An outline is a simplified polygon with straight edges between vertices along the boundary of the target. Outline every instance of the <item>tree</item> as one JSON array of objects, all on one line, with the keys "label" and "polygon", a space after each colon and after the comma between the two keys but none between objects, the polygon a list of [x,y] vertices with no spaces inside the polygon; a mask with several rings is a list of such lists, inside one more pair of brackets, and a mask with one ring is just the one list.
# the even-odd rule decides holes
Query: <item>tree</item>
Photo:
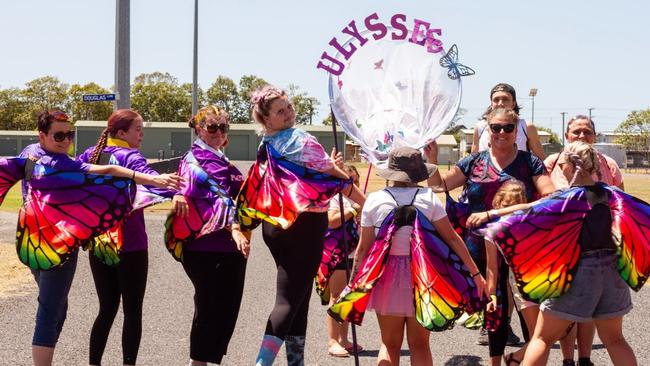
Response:
[{"label": "tree", "polygon": [[30,120],[29,105],[24,99],[21,90],[17,88],[11,88],[9,89],[0,90],[0,129],[5,130],[24,130],[33,129],[36,124],[35,120]]},{"label": "tree", "polygon": [[287,89],[289,97],[294,107],[296,114],[296,124],[303,125],[312,124],[314,112],[321,103],[314,97],[310,97],[306,92],[299,92],[299,87],[294,84],[290,84]]},{"label": "tree", "polygon": [[536,126],[537,130],[539,131],[543,131],[547,132],[551,134],[549,141],[551,143],[557,145],[561,145],[561,140],[555,132],[549,128],[548,127]]},{"label": "tree", "polygon": [[330,113],[328,113],[326,117],[323,119],[321,123],[324,125],[329,126],[331,126],[333,121],[332,114]]},{"label": "tree", "polygon": [[[177,79],[168,73],[155,72],[138,75],[134,80],[131,91],[131,95],[132,107],[140,113],[145,121],[155,121],[176,122],[187,121],[191,115],[191,84],[184,84],[179,86]],[[204,103],[202,96],[203,92],[199,89],[199,105]]]},{"label": "tree", "polygon": [[267,81],[254,75],[245,75],[240,78],[239,84],[239,96],[241,100],[242,110],[242,122],[238,123],[251,123],[251,118],[252,106],[250,102],[251,94],[256,90],[264,86],[269,84]]},{"label": "tree", "polygon": [[633,111],[627,116],[626,120],[621,123],[616,130],[620,134],[616,141],[616,143],[623,145],[628,152],[636,152],[641,153],[645,156],[646,160],[650,160],[650,109]]},{"label": "tree", "polygon": [[26,87],[23,91],[23,95],[26,101],[36,109],[42,110],[45,109],[53,109],[55,108],[63,110],[65,109],[65,103],[67,99],[67,95],[68,85],[58,80],[58,78],[51,76],[46,76],[44,77],[38,78],[26,83]]},{"label": "tree", "polygon": [[249,123],[250,118],[244,110],[242,100],[238,92],[237,86],[233,80],[225,76],[219,75],[207,91],[207,103],[218,106],[226,110],[230,117],[231,123]]},{"label": "tree", "polygon": [[88,94],[102,94],[109,93],[109,90],[93,82],[84,85],[76,84],[72,85],[67,92],[66,109],[70,114],[73,121],[83,120],[106,121],[113,110],[112,102],[83,102],[82,96]]}]

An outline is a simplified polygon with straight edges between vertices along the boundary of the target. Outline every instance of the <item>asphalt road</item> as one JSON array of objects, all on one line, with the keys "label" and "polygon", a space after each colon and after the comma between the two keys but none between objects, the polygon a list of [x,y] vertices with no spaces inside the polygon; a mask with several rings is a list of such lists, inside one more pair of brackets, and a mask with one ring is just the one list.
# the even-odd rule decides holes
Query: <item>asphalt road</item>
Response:
[{"label": "asphalt road", "polygon": [[[149,277],[144,306],[143,333],[138,363],[142,365],[187,365],[189,358],[189,333],[193,310],[193,289],[180,264],[174,261],[162,244],[164,215],[152,214],[146,217],[150,243],[149,260]],[[236,330],[223,365],[253,365],[267,318],[274,302],[275,286],[275,268],[271,257],[261,238],[261,234],[258,230],[253,236],[251,256],[248,263],[245,292]],[[68,317],[55,354],[55,365],[87,365],[89,332],[98,308],[93,281],[89,270],[87,252],[80,255],[77,272],[70,295]],[[31,281],[21,294],[0,299],[0,365],[29,365],[31,361],[30,347],[36,308],[36,287]],[[456,328],[445,332],[431,334],[431,346],[435,365],[489,365],[487,347],[474,344],[479,332]],[[325,322],[325,311],[314,292],[311,300],[306,357],[306,365],[354,365],[353,358],[337,359],[328,356]],[[649,291],[646,287],[639,293],[633,294],[634,309],[625,319],[625,335],[636,352],[640,365],[650,365],[649,334],[650,320],[646,312],[650,307]],[[359,342],[368,350],[360,356],[360,365],[374,365],[379,343],[379,332],[374,314],[368,313],[363,326],[357,328]],[[121,365],[121,341],[122,317],[120,312],[112,330],[103,361],[105,365]],[[16,214],[0,212],[0,243],[14,243]],[[592,357],[596,365],[607,365],[611,364],[603,346],[596,340]],[[561,357],[557,346],[552,351],[550,365],[561,365]],[[401,360],[402,365],[409,365],[407,346],[404,342]],[[280,352],[277,364],[285,364],[284,351]],[[521,334],[519,327],[515,325],[516,333]],[[28,271],[24,271],[25,277],[30,275]],[[13,257],[5,260],[18,261]]]}]

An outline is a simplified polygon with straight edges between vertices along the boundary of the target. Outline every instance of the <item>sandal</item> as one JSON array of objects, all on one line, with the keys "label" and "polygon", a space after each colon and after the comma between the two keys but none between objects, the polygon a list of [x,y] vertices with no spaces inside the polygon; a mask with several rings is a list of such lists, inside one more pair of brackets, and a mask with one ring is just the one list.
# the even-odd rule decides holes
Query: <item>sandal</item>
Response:
[{"label": "sandal", "polygon": [[348,351],[338,343],[333,343],[328,349],[328,353],[330,356],[343,358],[345,357],[349,357],[350,355]]},{"label": "sandal", "polygon": [[519,365],[522,361],[514,358],[514,353],[509,353],[504,357],[504,361],[506,364],[506,366],[511,366],[511,363],[514,363],[515,365]]}]

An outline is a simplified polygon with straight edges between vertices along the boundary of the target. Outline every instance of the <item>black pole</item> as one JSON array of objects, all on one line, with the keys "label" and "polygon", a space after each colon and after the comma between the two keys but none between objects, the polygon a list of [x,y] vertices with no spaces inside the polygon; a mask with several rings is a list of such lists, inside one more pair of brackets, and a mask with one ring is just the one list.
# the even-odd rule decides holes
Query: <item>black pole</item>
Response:
[{"label": "black pole", "polygon": [[[341,221],[340,229],[342,233],[342,238],[344,246],[344,250],[345,256],[344,255],[345,264],[346,280],[349,284],[350,278],[350,272],[351,270],[349,266],[348,253],[349,249],[348,247],[348,243],[346,239],[345,224],[345,214],[344,209],[343,196],[340,191],[338,195],[339,203],[339,209]],[[355,366],[359,366],[359,359],[357,347],[356,326],[350,322],[351,329],[352,333],[353,353],[355,362]],[[331,108],[332,126],[333,133],[334,139],[334,146],[337,152],[339,151],[338,147],[338,143],[337,132],[336,127],[337,121],[332,109]]]}]

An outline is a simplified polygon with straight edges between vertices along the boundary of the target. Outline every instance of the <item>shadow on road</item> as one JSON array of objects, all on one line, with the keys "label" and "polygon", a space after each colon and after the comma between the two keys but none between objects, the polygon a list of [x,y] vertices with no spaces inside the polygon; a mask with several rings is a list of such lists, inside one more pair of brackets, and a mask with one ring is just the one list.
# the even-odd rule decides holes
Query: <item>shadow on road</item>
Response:
[{"label": "shadow on road", "polygon": [[[378,350],[365,350],[361,352],[359,352],[359,357],[377,357],[378,355]],[[400,356],[410,356],[410,352],[407,350],[401,350],[400,352]]]},{"label": "shadow on road", "polygon": [[480,366],[482,365],[481,361],[481,357],[468,355],[457,355],[452,357],[444,363],[444,366]]}]

